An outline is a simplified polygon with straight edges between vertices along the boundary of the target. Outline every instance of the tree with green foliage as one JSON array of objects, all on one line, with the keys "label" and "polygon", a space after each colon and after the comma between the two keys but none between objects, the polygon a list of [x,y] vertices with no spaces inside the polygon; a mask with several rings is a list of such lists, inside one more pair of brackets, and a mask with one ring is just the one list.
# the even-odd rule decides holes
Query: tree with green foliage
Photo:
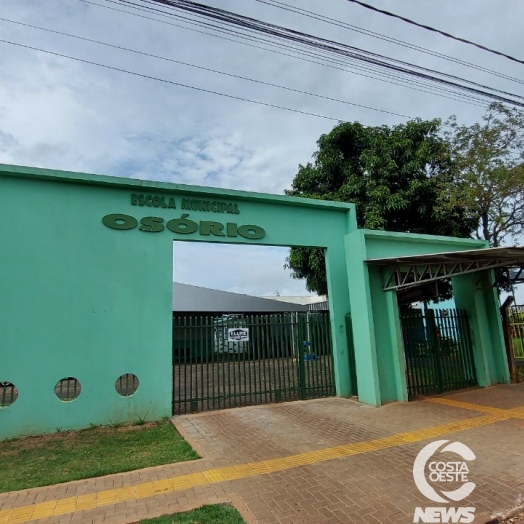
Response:
[{"label": "tree with green foliage", "polygon": [[474,234],[477,238],[489,241],[492,248],[515,240],[524,230],[524,111],[506,107],[499,103],[492,103],[484,116],[482,123],[476,123],[470,126],[458,125],[454,116],[447,123],[450,129],[444,135],[451,145],[452,158],[457,170],[456,183],[445,188],[442,204],[449,209],[456,207],[465,210],[474,223]]},{"label": "tree with green foliage", "polygon": [[[450,203],[445,191],[455,180],[455,168],[449,145],[440,133],[440,120],[423,121],[418,119],[394,126],[367,127],[357,122],[339,124],[328,134],[321,136],[312,163],[300,165],[288,195],[356,203],[357,224],[360,228],[415,233],[469,237],[475,225],[467,218],[459,203]],[[306,279],[307,290],[327,294],[327,288],[323,250],[314,248],[292,248],[286,264],[292,271],[293,278]]]}]

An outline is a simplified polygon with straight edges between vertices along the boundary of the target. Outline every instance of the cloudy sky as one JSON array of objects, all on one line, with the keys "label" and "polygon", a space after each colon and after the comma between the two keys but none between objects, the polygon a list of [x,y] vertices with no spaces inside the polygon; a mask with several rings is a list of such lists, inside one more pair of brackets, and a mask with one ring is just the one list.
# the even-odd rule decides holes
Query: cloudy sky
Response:
[{"label": "cloudy sky", "polygon": [[[334,127],[334,121],[230,99],[120,72],[0,42],[2,77],[0,85],[0,162],[5,163],[282,194],[290,185],[299,164],[309,162],[319,136]],[[291,92],[12,23],[20,22],[226,72],[412,117],[445,119],[455,113],[460,122],[469,124],[481,118],[484,108],[446,97],[433,86],[430,93],[370,77],[370,72],[338,69],[252,47],[195,31],[196,27],[176,18],[156,17],[107,0],[1,0],[0,5],[0,39],[196,87],[366,125],[398,124],[406,118]],[[292,280],[283,268],[286,249],[176,243],[174,257],[174,277],[177,281],[243,293],[292,295],[307,294],[302,282]],[[522,25],[524,5],[520,0],[439,0],[369,0],[374,5],[477,42],[522,59]],[[211,5],[472,80],[519,94],[522,84],[341,27],[291,13],[255,0],[200,0]],[[345,0],[286,0],[289,4],[496,71],[504,75],[524,79],[524,66],[365,9]],[[158,18],[161,22],[129,14],[122,11]]]}]

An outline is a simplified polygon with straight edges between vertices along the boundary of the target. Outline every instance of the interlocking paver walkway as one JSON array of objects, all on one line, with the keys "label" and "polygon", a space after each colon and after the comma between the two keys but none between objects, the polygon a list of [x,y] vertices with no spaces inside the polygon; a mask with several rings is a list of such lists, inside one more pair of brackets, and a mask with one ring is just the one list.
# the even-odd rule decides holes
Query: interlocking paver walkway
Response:
[{"label": "interlocking paver walkway", "polygon": [[462,505],[475,506],[478,514],[511,506],[520,493],[524,493],[524,385],[509,385],[469,391],[403,404],[392,404],[377,408],[364,406],[352,400],[335,398],[236,409],[175,417],[174,424],[204,459],[0,495],[0,524],[33,522],[74,523],[129,523],[163,514],[187,510],[207,503],[232,502],[249,523],[412,523],[415,507],[433,505],[418,492],[412,477],[413,463],[418,452],[429,442],[440,439],[458,440],[471,448],[477,457],[470,466],[470,479],[478,485]]}]

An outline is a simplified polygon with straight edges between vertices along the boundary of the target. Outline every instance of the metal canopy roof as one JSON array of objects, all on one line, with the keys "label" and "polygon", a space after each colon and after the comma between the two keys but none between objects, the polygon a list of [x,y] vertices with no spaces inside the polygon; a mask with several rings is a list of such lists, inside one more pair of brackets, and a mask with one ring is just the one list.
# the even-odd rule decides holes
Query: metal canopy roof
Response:
[{"label": "metal canopy roof", "polygon": [[420,255],[396,257],[380,259],[367,259],[366,264],[386,266],[392,270],[384,287],[384,291],[389,290],[400,290],[456,276],[485,270],[502,268],[508,270],[506,277],[508,282],[517,282],[524,281],[524,247],[501,247],[494,248]]}]

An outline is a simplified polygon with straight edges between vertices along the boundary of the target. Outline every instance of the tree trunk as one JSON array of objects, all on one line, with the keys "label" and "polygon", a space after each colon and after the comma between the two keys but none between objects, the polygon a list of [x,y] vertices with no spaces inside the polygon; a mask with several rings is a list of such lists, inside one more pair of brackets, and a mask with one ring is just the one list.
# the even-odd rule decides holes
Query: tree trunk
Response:
[{"label": "tree trunk", "polygon": [[490,241],[491,237],[489,229],[489,221],[487,212],[485,212],[481,214],[482,228],[483,235],[485,240]]}]

